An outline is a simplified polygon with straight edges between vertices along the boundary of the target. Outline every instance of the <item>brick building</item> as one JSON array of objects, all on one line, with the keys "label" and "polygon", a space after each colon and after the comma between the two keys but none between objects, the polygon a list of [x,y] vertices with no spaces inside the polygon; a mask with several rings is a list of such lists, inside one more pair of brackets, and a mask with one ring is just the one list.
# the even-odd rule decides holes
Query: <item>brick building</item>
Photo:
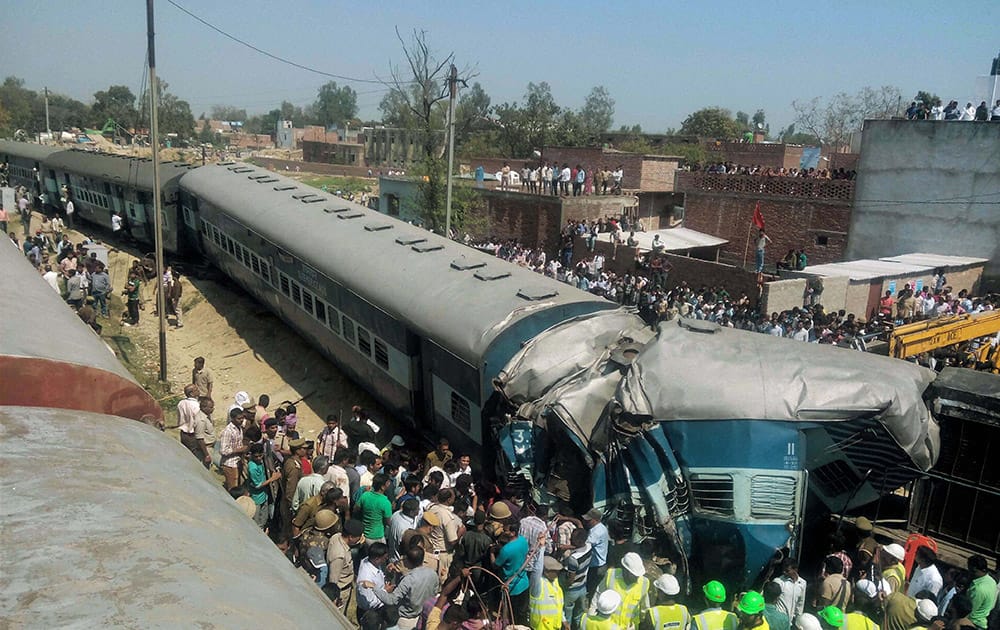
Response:
[{"label": "brick building", "polygon": [[567,164],[572,167],[580,163],[588,172],[605,167],[613,171],[619,164],[623,167],[624,175],[622,188],[627,190],[658,191],[674,191],[674,176],[684,158],[675,156],[655,155],[646,155],[603,148],[573,147],[545,147],[541,160],[548,162],[555,162],[559,164]]},{"label": "brick building", "polygon": [[677,174],[677,190],[685,194],[684,225],[689,228],[725,239],[729,241],[723,248],[720,259],[741,265],[746,255],[748,261],[753,261],[753,251],[747,252],[747,244],[754,208],[759,201],[770,242],[766,263],[770,267],[790,249],[803,249],[811,265],[842,260],[846,249],[854,187],[854,181],[727,175],[682,172]]},{"label": "brick building", "polygon": [[731,162],[735,164],[748,166],[757,165],[774,169],[781,168],[789,169],[794,168],[799,168],[803,152],[803,146],[772,143],[750,143],[722,141],[706,141],[701,144],[708,154],[708,162]]}]

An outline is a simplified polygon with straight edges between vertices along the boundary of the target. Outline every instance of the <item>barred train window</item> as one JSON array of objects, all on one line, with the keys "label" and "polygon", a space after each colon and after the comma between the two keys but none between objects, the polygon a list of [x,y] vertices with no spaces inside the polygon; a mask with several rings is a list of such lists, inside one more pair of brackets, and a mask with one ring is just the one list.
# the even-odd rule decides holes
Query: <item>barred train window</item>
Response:
[{"label": "barred train window", "polygon": [[468,401],[453,391],[451,394],[451,418],[457,425],[467,430],[471,429],[471,416],[470,405]]},{"label": "barred train window", "polygon": [[371,357],[371,337],[369,332],[364,328],[359,326],[357,329],[358,343],[358,348],[362,354],[369,358]]},{"label": "barred train window", "polygon": [[383,369],[388,370],[389,368],[389,361],[387,347],[384,342],[378,339],[374,339],[374,359],[377,365]]},{"label": "barred train window", "polygon": [[354,329],[354,324],[352,320],[345,315],[342,317],[343,327],[343,337],[349,344],[354,345],[355,340]]}]

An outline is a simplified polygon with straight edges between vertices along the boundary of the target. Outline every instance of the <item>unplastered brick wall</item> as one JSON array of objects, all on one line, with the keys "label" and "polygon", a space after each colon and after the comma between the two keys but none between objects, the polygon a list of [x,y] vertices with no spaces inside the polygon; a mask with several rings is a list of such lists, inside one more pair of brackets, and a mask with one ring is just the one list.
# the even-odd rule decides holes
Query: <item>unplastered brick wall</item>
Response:
[{"label": "unplastered brick wall", "polygon": [[[809,264],[816,264],[841,261],[846,249],[851,209],[848,201],[831,202],[807,199],[784,200],[760,198],[760,206],[770,243],[767,250],[766,263],[769,267],[783,257],[789,249],[804,250]],[[754,259],[756,229],[752,227],[752,219],[757,200],[751,196],[697,192],[688,192],[685,201],[685,227],[726,239],[722,249],[728,260],[742,260],[746,252],[749,263]],[[750,238],[747,252],[748,229]]]}]

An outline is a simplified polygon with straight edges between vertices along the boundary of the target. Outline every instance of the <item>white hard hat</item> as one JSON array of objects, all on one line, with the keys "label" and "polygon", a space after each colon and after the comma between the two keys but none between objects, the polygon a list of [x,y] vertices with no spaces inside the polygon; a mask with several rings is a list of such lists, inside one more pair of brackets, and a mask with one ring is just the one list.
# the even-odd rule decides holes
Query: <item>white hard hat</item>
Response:
[{"label": "white hard hat", "polygon": [[904,548],[900,545],[896,543],[892,543],[883,547],[884,551],[891,556],[901,562],[905,559],[905,552]]},{"label": "white hard hat", "polygon": [[934,602],[928,599],[921,599],[916,601],[915,615],[918,620],[928,622],[938,615],[938,607]]},{"label": "white hard hat", "polygon": [[677,595],[680,590],[679,583],[676,577],[671,574],[663,574],[654,581],[653,585],[662,592],[667,595]]},{"label": "white hard hat", "polygon": [[798,630],[823,630],[819,621],[814,615],[808,613],[802,613],[795,618],[794,627]]},{"label": "white hard hat", "polygon": [[636,577],[641,577],[645,575],[646,571],[645,567],[641,558],[636,552],[628,552],[623,557],[621,563],[624,568],[630,573]]},{"label": "white hard hat", "polygon": [[607,590],[599,594],[596,607],[599,614],[606,615],[612,614],[618,610],[622,602],[621,595],[613,590]]}]

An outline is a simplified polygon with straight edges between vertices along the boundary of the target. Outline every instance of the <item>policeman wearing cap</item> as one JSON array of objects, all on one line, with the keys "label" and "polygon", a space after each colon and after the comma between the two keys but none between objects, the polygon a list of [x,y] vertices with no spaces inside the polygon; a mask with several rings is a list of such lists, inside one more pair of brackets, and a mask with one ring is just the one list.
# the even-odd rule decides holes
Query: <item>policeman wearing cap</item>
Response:
[{"label": "policeman wearing cap", "polygon": [[564,603],[563,592],[558,579],[563,567],[559,561],[550,556],[544,556],[542,575],[532,574],[530,588],[529,611],[529,625],[534,630],[560,630],[563,626],[563,619],[562,615]]},{"label": "policeman wearing cap", "polygon": [[631,626],[635,627],[649,607],[649,579],[645,577],[646,569],[640,556],[634,552],[628,552],[622,557],[621,566],[609,569],[602,584],[601,591],[613,590],[621,596],[622,602],[618,612],[613,617],[614,621],[623,628]]},{"label": "policeman wearing cap", "polygon": [[656,605],[651,607],[639,626],[640,630],[688,630],[691,622],[691,616],[686,606],[677,603],[676,598],[680,591],[679,581],[673,574],[663,574],[653,582],[657,601]]},{"label": "policeman wearing cap", "polygon": [[316,513],[313,526],[304,530],[298,542],[299,548],[298,559],[299,565],[305,569],[321,587],[329,581],[327,551],[330,539],[333,535],[340,518],[330,509],[321,509]]},{"label": "policeman wearing cap", "polygon": [[693,618],[692,630],[736,630],[738,625],[738,618],[731,612],[722,609],[726,601],[727,595],[724,585],[720,581],[712,580],[704,585],[702,589],[706,606],[704,610]]}]

